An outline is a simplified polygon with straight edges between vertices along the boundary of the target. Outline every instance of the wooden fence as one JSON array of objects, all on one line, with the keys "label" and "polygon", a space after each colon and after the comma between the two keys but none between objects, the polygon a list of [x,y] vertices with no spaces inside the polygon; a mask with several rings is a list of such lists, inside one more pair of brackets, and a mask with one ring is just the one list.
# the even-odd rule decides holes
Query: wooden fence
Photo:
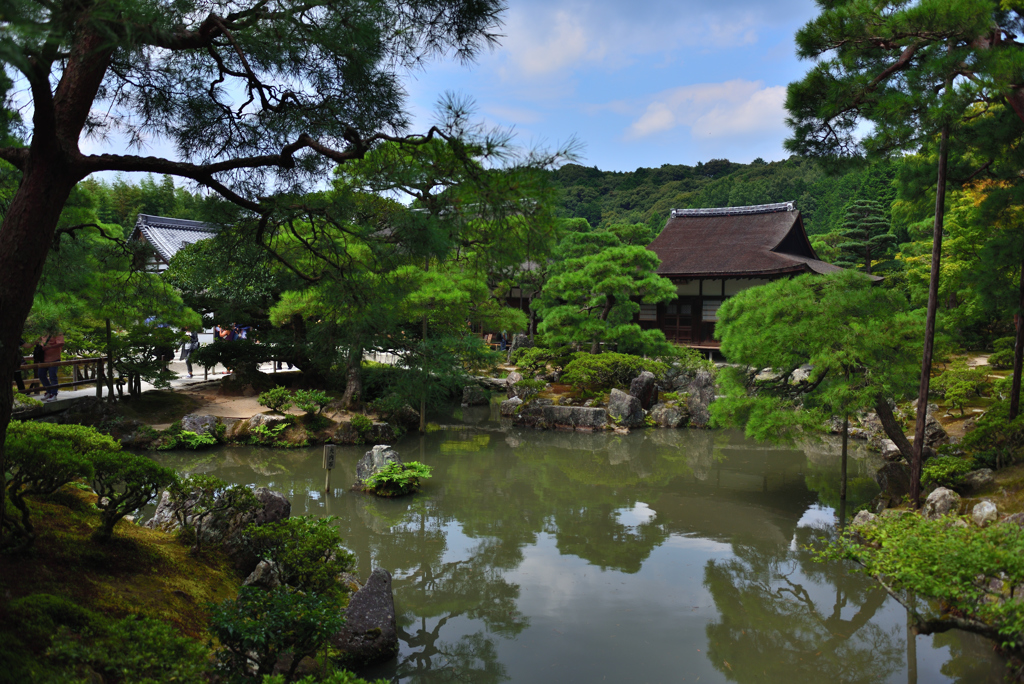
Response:
[{"label": "wooden fence", "polygon": [[[24,389],[19,391],[27,394],[48,391],[37,376],[35,371],[55,367],[72,367],[72,380],[68,382],[59,382],[54,389],[74,387],[96,384],[96,398],[102,398],[102,390],[107,381],[105,374],[105,366],[107,359],[103,357],[91,357],[87,358],[65,359],[60,361],[41,363],[24,363],[21,367]],[[31,357],[26,357],[24,361],[31,361]],[[12,379],[12,384],[16,385],[17,381]]]}]

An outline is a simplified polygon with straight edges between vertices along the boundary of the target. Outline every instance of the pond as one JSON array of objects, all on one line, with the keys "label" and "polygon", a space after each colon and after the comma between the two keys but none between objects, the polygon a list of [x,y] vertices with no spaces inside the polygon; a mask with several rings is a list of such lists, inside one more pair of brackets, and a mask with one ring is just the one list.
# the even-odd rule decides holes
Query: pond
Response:
[{"label": "pond", "polygon": [[[873,583],[841,563],[817,564],[805,545],[836,530],[839,481],[839,450],[834,443],[809,442],[789,449],[753,443],[730,431],[646,430],[624,435],[519,430],[500,426],[486,408],[457,410],[427,436],[409,435],[394,445],[404,460],[419,460],[435,468],[422,493],[399,500],[383,500],[348,490],[365,447],[339,447],[330,495],[325,495],[321,448],[291,450],[227,447],[205,452],[163,452],[159,460],[184,472],[209,472],[229,481],[274,488],[292,499],[292,514],[334,515],[363,578],[379,565],[392,572],[402,651],[396,661],[360,674],[405,682],[858,682],[1003,682],[1004,666],[987,640],[956,632],[907,638],[907,612]],[[850,467],[850,509],[875,495],[871,457],[855,447]]]}]

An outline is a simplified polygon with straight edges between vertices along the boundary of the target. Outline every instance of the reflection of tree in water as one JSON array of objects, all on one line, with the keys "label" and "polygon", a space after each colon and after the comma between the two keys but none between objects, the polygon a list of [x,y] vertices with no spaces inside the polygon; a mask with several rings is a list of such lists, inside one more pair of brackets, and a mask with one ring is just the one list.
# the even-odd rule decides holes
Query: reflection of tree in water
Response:
[{"label": "reflection of tree in water", "polygon": [[[712,560],[706,564],[704,586],[711,592],[721,618],[707,627],[709,643],[708,657],[716,668],[733,681],[847,682],[883,682],[902,665],[905,642],[900,633],[888,632],[870,621],[885,602],[886,593],[858,577],[834,574],[834,568],[812,562],[810,552],[802,548],[816,532],[804,527],[797,530],[798,550],[789,554],[775,546],[734,545],[735,557],[725,562]],[[827,590],[830,599],[822,600]]]},{"label": "reflection of tree in water", "polygon": [[637,572],[653,550],[664,542],[668,535],[662,525],[653,520],[633,526],[622,524],[619,520],[618,509],[611,504],[604,503],[596,505],[579,506],[561,511],[557,518],[558,527],[555,533],[558,549],[563,555],[570,554],[580,557],[603,569],[613,569],[632,574]]},{"label": "reflection of tree in water", "polygon": [[993,642],[977,635],[955,630],[933,635],[933,647],[945,647],[949,649],[950,657],[941,667],[941,672],[952,680],[956,684],[975,684],[979,682],[998,682],[1007,681],[1008,677],[1005,665],[1002,661],[993,657]]}]

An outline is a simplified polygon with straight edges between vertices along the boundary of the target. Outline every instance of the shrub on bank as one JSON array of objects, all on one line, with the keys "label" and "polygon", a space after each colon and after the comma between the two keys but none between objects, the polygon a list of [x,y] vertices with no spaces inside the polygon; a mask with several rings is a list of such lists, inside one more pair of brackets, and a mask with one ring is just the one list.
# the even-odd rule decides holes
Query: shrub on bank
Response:
[{"label": "shrub on bank", "polygon": [[101,512],[101,521],[93,536],[96,541],[104,542],[110,539],[115,525],[127,515],[152,502],[160,491],[177,480],[176,471],[162,466],[145,456],[124,452],[92,452],[93,469],[92,486],[98,497],[97,505]]},{"label": "shrub on bank", "polygon": [[574,354],[571,362],[565,366],[562,382],[580,387],[590,391],[620,387],[625,387],[643,371],[649,371],[658,376],[663,375],[670,367],[668,363],[632,355],[609,352],[597,354],[579,352]]}]

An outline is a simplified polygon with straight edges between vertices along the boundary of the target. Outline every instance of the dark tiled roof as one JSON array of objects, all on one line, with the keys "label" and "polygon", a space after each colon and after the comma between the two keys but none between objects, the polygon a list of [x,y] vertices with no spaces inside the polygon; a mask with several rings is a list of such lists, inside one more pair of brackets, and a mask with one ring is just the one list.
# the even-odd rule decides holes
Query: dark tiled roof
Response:
[{"label": "dark tiled roof", "polygon": [[807,238],[800,214],[791,203],[695,210],[674,210],[663,231],[648,247],[662,259],[657,273],[664,276],[685,277],[717,277],[726,276],[753,277],[802,272],[831,273],[842,269],[818,259]]},{"label": "dark tiled roof", "polygon": [[160,256],[162,260],[169,263],[170,259],[184,246],[216,235],[218,228],[213,225],[197,221],[155,216],[143,214],[139,214],[136,225],[131,238],[138,239],[140,233]]}]

